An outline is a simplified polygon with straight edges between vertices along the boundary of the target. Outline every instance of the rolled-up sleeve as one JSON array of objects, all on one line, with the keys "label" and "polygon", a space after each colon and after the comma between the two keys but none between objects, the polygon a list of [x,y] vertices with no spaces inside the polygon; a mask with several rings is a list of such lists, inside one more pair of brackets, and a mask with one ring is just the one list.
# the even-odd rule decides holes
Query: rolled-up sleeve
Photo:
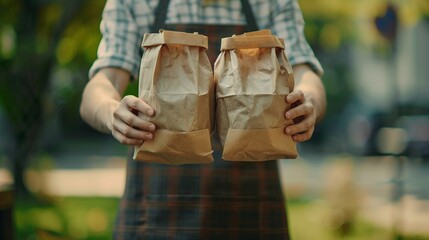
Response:
[{"label": "rolled-up sleeve", "polygon": [[272,21],[272,30],[274,34],[285,39],[286,47],[286,53],[291,64],[292,65],[307,63],[318,75],[322,75],[324,70],[321,65],[307,41],[304,34],[304,22],[301,10],[296,0],[283,0],[278,2],[277,8],[272,10],[274,13],[271,19]]},{"label": "rolled-up sleeve", "polygon": [[130,72],[131,76],[135,79],[137,79],[140,60],[140,54],[139,54],[142,35],[139,30],[133,15],[128,4],[123,0],[107,0],[102,16],[100,27],[102,38],[97,51],[97,57],[89,71],[89,78],[91,79],[101,68],[108,67],[115,67],[123,69]]}]

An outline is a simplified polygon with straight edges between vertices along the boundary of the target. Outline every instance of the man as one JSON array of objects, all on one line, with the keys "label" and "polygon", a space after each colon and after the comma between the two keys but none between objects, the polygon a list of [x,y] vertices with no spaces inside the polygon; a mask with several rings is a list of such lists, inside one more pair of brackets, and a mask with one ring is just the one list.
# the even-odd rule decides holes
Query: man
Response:
[{"label": "man", "polygon": [[[189,32],[198,32],[209,37],[209,51],[220,51],[220,38],[258,29],[269,29],[278,37],[285,38],[287,55],[294,69],[295,81],[295,89],[284,100],[295,107],[285,113],[285,118],[294,120],[294,124],[285,128],[285,134],[291,135],[294,141],[301,142],[309,140],[313,133],[316,122],[322,118],[326,108],[325,91],[320,79],[323,70],[304,37],[302,15],[296,0],[206,0],[202,1],[188,0],[157,1],[135,0],[108,0],[105,7],[101,24],[102,38],[98,52],[98,56],[89,73],[90,79],[84,91],[81,106],[81,116],[93,127],[103,132],[110,133],[121,143],[132,146],[141,144],[145,141],[153,139],[156,134],[156,125],[136,117],[135,111],[152,117],[157,112],[142,99],[132,96],[121,97],[129,82],[138,78],[138,69],[140,61],[140,44],[144,33],[165,29]],[[221,160],[221,153],[214,151],[215,160],[213,164],[173,166],[138,162],[129,158],[127,169],[127,182],[122,200],[115,230],[115,239],[289,239],[284,195],[280,185],[277,161],[257,162],[229,162]],[[208,52],[212,63],[217,52]]]}]

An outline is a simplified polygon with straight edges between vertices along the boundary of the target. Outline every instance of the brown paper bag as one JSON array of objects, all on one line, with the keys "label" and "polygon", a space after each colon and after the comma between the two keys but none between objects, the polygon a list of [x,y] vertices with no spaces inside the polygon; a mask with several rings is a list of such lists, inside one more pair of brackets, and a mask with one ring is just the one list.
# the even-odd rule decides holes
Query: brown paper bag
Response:
[{"label": "brown paper bag", "polygon": [[284,158],[296,158],[298,154],[295,143],[292,138],[284,133],[285,127],[293,123],[284,118],[285,111],[291,107],[286,103],[285,98],[293,89],[294,81],[292,69],[284,51],[284,41],[272,35],[268,29],[222,39],[221,53],[216,61],[214,74],[217,100],[216,113],[218,133],[223,150],[223,159],[234,161],[257,161],[272,160]]},{"label": "brown paper bag", "polygon": [[214,86],[212,69],[206,53],[208,41],[206,36],[196,34],[171,31],[162,31],[155,34],[145,34],[142,45],[145,50],[141,63],[139,83],[139,96],[155,109],[155,117],[150,117],[140,114],[141,118],[154,123],[157,127],[153,140],[146,141],[140,146],[135,148],[134,159],[149,162],[172,164],[203,163],[208,163],[213,161],[210,135],[214,116]]}]

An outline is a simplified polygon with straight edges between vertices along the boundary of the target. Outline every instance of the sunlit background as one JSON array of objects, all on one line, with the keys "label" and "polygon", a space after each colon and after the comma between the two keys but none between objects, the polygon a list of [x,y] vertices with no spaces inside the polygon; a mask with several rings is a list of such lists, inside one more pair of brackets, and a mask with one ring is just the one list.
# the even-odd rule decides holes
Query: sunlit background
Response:
[{"label": "sunlit background", "polygon": [[[306,36],[325,69],[323,80],[327,90],[328,111],[311,141],[300,145],[300,160],[281,160],[282,182],[286,193],[292,237],[297,240],[358,239],[429,239],[429,0],[300,0],[306,23]],[[0,0],[0,239],[76,239],[110,239],[119,199],[123,190],[125,177],[124,166],[128,149],[113,140],[112,136],[99,134],[83,123],[78,114],[79,103],[89,67],[96,56],[96,50],[100,39],[99,24],[104,1],[62,0],[36,1]],[[127,91],[131,94],[137,94],[135,83]]]}]

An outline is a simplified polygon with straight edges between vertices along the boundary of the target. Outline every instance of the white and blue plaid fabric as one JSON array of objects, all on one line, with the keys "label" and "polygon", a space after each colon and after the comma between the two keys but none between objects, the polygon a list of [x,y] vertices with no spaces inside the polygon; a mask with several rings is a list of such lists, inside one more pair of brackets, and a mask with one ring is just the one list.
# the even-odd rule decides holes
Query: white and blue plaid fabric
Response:
[{"label": "white and blue plaid fabric", "polygon": [[[137,79],[141,57],[140,52],[140,45],[144,33],[149,32],[154,20],[154,13],[159,0],[107,0],[103,13],[100,26],[102,37],[98,50],[96,59],[88,73],[91,79],[97,71],[104,67],[117,67],[129,71],[134,79]],[[270,29],[277,36],[285,39],[287,57],[292,65],[303,63],[308,63],[314,71],[321,75],[324,71],[306,40],[304,34],[304,22],[300,8],[296,0],[249,0],[259,29]],[[171,0],[167,14],[166,23],[173,24],[245,25],[246,21],[241,9],[240,0],[221,0],[215,1],[193,0]]]}]

